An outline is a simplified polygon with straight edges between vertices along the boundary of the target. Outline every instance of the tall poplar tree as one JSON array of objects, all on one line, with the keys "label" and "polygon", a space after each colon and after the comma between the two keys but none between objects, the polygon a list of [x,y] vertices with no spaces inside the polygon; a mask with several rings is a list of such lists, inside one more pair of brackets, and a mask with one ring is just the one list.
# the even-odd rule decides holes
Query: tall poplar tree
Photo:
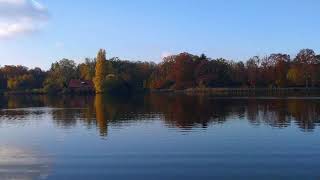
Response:
[{"label": "tall poplar tree", "polygon": [[95,87],[96,93],[103,93],[103,84],[105,80],[106,75],[106,71],[105,66],[106,68],[106,53],[104,49],[100,49],[97,56],[95,71],[94,83]]}]

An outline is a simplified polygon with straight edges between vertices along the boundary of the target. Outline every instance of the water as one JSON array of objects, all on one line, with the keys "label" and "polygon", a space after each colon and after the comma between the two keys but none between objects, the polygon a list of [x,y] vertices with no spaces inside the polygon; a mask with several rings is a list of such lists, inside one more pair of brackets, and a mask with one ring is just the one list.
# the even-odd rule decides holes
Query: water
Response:
[{"label": "water", "polygon": [[94,97],[54,97],[40,96],[0,97],[0,179],[114,179],[160,179],[270,179],[320,179],[320,174],[318,168],[320,164],[320,134],[319,130],[320,116],[320,98],[217,98],[205,96],[200,97],[180,95],[153,94],[144,96],[116,98],[98,96]]}]

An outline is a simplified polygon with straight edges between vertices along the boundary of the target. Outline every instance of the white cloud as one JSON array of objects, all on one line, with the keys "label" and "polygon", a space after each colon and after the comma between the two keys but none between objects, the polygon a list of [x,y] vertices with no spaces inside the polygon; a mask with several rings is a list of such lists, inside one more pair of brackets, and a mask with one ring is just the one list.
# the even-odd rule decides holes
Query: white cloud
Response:
[{"label": "white cloud", "polygon": [[15,4],[23,4],[24,1],[22,0],[0,0],[0,3]]},{"label": "white cloud", "polygon": [[0,38],[7,38],[15,36],[19,34],[24,34],[37,31],[45,25],[48,20],[48,12],[45,6],[34,0],[0,0]]}]

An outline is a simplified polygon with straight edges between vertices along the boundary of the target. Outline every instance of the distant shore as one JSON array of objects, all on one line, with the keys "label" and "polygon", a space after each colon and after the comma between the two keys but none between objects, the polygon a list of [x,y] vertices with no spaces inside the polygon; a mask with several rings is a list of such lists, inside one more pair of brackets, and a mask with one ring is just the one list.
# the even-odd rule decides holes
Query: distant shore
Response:
[{"label": "distant shore", "polygon": [[182,93],[192,95],[204,95],[225,96],[277,96],[281,96],[298,95],[303,96],[316,95],[320,95],[320,88],[309,88],[294,87],[290,88],[191,88],[183,90],[160,89],[155,90],[151,90],[151,92],[156,93]]},{"label": "distant shore", "polygon": [[[191,88],[183,90],[163,89],[153,89],[142,91],[138,91],[130,94],[139,94],[148,92],[153,93],[167,93],[178,94],[197,95],[201,95],[224,96],[280,96],[316,96],[314,95],[320,96],[320,88],[309,88],[294,87],[290,88]],[[41,90],[32,90],[10,91],[0,91],[0,95],[51,95],[55,96],[60,95],[95,95],[95,93],[76,93],[68,91],[63,93],[53,94],[47,93]]]}]

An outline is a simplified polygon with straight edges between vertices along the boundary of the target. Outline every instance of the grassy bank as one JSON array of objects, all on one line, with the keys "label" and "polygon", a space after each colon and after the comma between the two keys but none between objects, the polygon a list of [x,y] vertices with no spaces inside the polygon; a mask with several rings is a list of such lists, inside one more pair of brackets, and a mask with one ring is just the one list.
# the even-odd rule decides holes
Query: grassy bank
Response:
[{"label": "grassy bank", "polygon": [[[33,89],[31,90],[18,90],[10,91],[0,90],[0,95],[55,95],[53,96],[60,95],[94,95],[97,94],[93,91],[74,91],[67,89],[65,89],[61,91],[46,91],[43,89]],[[106,92],[101,94],[105,94],[110,95],[112,96],[116,96],[129,95],[143,94],[148,92],[148,90],[144,89],[135,89],[137,90],[127,91],[122,91]]]},{"label": "grassy bank", "polygon": [[46,94],[45,90],[44,92],[43,89],[33,89],[31,90],[23,90],[7,91],[3,91],[3,94],[8,95],[42,95]]},{"label": "grassy bank", "polygon": [[173,90],[167,89],[153,90],[150,92],[159,93],[183,93],[191,95],[203,95],[224,96],[320,96],[320,88],[189,88],[191,89],[181,90]]},{"label": "grassy bank", "polygon": [[[297,87],[299,88],[191,88],[183,90],[162,89],[158,89],[146,90],[146,89],[139,91],[132,91],[124,94],[129,94],[133,95],[138,94],[142,94],[147,92],[156,93],[181,93],[191,95],[201,95],[224,96],[240,96],[238,97],[245,96],[320,96],[320,88],[303,88]],[[32,90],[6,91],[0,90],[0,95],[58,95],[93,95],[96,93],[90,93],[67,91],[63,91],[55,93],[49,93],[41,89],[34,89]],[[111,95],[123,95],[121,94],[104,93]]]}]

